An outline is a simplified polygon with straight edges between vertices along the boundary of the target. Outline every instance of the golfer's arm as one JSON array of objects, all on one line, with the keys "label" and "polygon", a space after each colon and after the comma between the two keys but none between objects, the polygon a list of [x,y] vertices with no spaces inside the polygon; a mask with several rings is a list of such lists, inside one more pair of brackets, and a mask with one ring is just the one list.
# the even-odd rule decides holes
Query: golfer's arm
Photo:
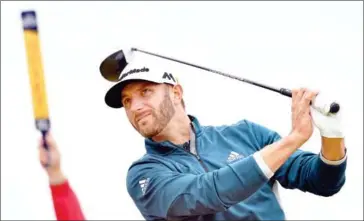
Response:
[{"label": "golfer's arm", "polygon": [[274,174],[287,160],[302,144],[298,140],[294,134],[291,134],[265,147],[259,151],[254,154],[254,157],[262,171],[264,172],[267,178],[271,178]]},{"label": "golfer's arm", "polygon": [[[316,154],[309,152],[294,148],[301,146],[294,141],[292,142],[291,137],[287,139],[283,138],[281,142],[284,143],[292,143],[292,149],[289,144],[288,146],[282,144],[272,148],[265,148],[255,154],[257,163],[264,172],[267,178],[275,177],[284,188],[295,189],[299,189],[303,191],[313,193],[322,196],[330,196],[340,191],[345,182],[346,158],[345,151],[342,143],[340,143],[334,140],[325,140],[321,149],[328,148],[329,154],[323,150],[321,154]],[[284,148],[285,146],[289,148]]]},{"label": "golfer's arm", "polygon": [[55,213],[57,220],[85,220],[85,218],[81,208],[80,204],[76,195],[72,189],[68,181],[61,173],[57,175],[53,175],[49,177],[50,182],[50,186],[53,202]]},{"label": "golfer's arm", "polygon": [[[152,217],[158,217],[166,219],[178,219],[182,217],[209,214],[224,211],[230,207],[248,198],[267,182],[267,177],[265,172],[259,164],[257,153],[243,159],[229,164],[226,166],[216,170],[196,175],[189,173],[182,174],[172,171],[153,161],[147,162],[139,163],[131,167],[128,176],[128,191],[138,207],[143,213]],[[274,173],[299,146],[294,137],[289,136],[281,139],[267,146],[259,152],[262,156],[262,159]],[[143,182],[144,194],[141,190],[140,183],[138,183],[146,177],[150,177],[148,181]]]}]

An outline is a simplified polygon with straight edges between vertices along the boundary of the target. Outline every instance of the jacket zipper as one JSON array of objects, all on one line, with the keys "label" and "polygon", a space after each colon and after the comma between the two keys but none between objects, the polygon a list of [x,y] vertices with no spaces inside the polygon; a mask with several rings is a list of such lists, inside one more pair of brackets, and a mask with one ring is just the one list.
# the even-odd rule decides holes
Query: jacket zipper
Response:
[{"label": "jacket zipper", "polygon": [[201,159],[197,154],[196,156],[197,160],[199,161],[203,168],[204,168],[205,172],[208,172],[208,169]]},{"label": "jacket zipper", "polygon": [[[198,161],[203,168],[204,168],[205,172],[208,172],[208,168],[206,166],[203,162],[198,154],[198,152],[196,155],[184,149],[184,148],[179,147],[177,148],[181,149],[187,153],[191,155],[198,160]],[[197,151],[197,146],[196,148],[196,153]]]},{"label": "jacket zipper", "polygon": [[[198,161],[203,168],[205,172],[208,172],[208,169],[201,159],[198,153],[197,143],[196,136],[193,141],[194,141],[195,148],[196,154],[192,153],[191,152],[186,150],[185,148],[179,146],[175,146],[180,149],[181,149],[187,153],[191,155],[198,160]],[[194,127],[192,123],[191,122],[191,127],[194,134],[192,135],[195,136],[196,132]]]},{"label": "jacket zipper", "polygon": [[198,152],[198,148],[196,136],[196,132],[194,127],[192,123],[191,122],[191,127],[195,137],[194,142],[195,147],[196,155],[195,154],[191,154],[194,155],[202,166],[204,168],[205,172],[208,172],[208,169],[201,159]]}]

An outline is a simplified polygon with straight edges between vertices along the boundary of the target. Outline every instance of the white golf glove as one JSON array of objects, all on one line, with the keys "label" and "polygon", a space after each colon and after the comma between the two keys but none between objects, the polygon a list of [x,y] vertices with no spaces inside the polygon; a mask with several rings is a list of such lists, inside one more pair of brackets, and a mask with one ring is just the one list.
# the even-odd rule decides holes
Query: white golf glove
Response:
[{"label": "white golf glove", "polygon": [[313,121],[314,125],[319,129],[321,136],[331,138],[343,138],[344,134],[342,122],[342,106],[338,112],[338,113],[334,114],[328,113],[328,112],[330,105],[334,100],[331,100],[326,97],[321,93],[319,93],[313,101],[313,105],[311,107],[311,114]]}]

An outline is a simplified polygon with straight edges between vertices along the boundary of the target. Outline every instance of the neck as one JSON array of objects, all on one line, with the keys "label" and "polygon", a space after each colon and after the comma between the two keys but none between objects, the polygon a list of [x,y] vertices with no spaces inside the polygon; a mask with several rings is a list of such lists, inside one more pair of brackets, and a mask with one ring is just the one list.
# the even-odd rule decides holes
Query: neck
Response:
[{"label": "neck", "polygon": [[176,114],[171,120],[161,133],[160,133],[152,138],[155,142],[160,142],[168,140],[174,144],[182,144],[190,140],[190,124],[191,120],[189,119],[188,115],[184,114]]}]

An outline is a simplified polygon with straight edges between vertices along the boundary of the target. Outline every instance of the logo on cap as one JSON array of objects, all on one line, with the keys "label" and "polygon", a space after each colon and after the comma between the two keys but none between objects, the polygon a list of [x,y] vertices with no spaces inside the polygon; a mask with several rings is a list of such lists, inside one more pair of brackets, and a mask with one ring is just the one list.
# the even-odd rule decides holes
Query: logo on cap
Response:
[{"label": "logo on cap", "polygon": [[136,73],[143,72],[149,72],[149,69],[145,67],[141,68],[143,69],[132,69],[126,73],[122,74],[119,79],[120,80],[121,80],[129,75]]},{"label": "logo on cap", "polygon": [[172,80],[173,82],[177,82],[176,81],[172,74],[170,73],[165,72],[162,78],[165,79]]}]

